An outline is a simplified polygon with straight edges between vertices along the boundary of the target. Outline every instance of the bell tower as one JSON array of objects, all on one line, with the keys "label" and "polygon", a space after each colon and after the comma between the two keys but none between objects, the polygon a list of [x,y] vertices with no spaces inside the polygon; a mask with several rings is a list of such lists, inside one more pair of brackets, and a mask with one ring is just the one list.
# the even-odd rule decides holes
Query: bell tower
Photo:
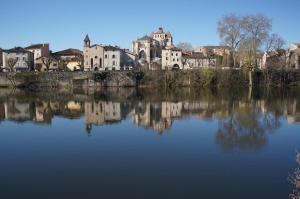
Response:
[{"label": "bell tower", "polygon": [[85,48],[89,48],[90,46],[90,40],[88,35],[87,34],[84,40],[84,46]]}]

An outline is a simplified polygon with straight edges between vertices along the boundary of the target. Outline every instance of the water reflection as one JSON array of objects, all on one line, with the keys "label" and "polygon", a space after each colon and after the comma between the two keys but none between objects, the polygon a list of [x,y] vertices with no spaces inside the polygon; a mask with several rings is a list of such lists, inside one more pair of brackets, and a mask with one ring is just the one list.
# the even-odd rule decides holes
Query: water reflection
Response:
[{"label": "water reflection", "polygon": [[121,122],[123,120],[130,119],[137,127],[141,128],[150,129],[160,134],[163,134],[171,129],[174,121],[189,117],[195,118],[199,120],[209,120],[218,122],[216,133],[216,141],[220,147],[226,150],[237,148],[244,149],[256,149],[260,148],[266,144],[268,139],[268,134],[280,127],[281,123],[287,121],[289,124],[300,123],[300,114],[299,97],[295,91],[291,90],[263,90],[255,89],[251,92],[241,90],[235,91],[193,89],[189,89],[165,90],[150,90],[146,89],[142,90],[130,89],[113,89],[98,91],[75,91],[71,93],[42,93],[38,94],[28,93],[21,91],[16,91],[12,93],[1,90],[0,97],[0,120],[7,120],[17,122],[24,122],[31,121],[38,124],[43,124],[50,125],[54,117],[61,117],[69,119],[77,119],[83,117],[85,124],[81,124],[88,134],[92,134],[95,126],[112,124]]},{"label": "water reflection", "polygon": [[300,166],[299,168],[300,164],[300,153],[298,152],[295,159],[298,165],[298,166],[294,171],[292,174],[290,174],[288,179],[292,185],[293,189],[290,195],[289,196],[290,199],[299,199],[300,197]]}]

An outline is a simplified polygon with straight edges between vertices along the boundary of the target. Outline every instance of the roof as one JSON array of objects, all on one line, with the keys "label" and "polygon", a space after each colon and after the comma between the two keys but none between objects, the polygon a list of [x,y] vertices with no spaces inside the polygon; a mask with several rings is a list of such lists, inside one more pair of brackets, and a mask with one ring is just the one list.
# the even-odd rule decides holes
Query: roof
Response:
[{"label": "roof", "polygon": [[171,48],[165,48],[162,50],[167,50],[178,51],[182,51],[182,49],[172,46]]},{"label": "roof", "polygon": [[28,51],[21,47],[16,47],[11,49],[5,50],[3,50],[3,52],[10,53],[32,53]]},{"label": "roof", "polygon": [[150,36],[146,35],[145,36],[137,40],[152,40],[152,38]]},{"label": "roof", "polygon": [[191,54],[187,54],[183,55],[184,58],[191,59],[208,59],[208,58],[206,55],[205,57],[203,53],[192,52]]},{"label": "roof", "polygon": [[198,48],[204,48],[217,49],[226,49],[230,50],[232,48],[228,46],[202,46]]},{"label": "roof", "polygon": [[42,48],[46,45],[50,45],[48,44],[34,44],[32,45],[31,45],[25,48],[26,49],[38,49]]},{"label": "roof", "polygon": [[60,51],[53,53],[54,55],[65,56],[79,56],[77,55],[83,56],[83,52],[77,49],[73,49],[72,48],[68,49]]},{"label": "roof", "polygon": [[103,46],[104,50],[107,51],[118,51],[122,50],[118,47],[110,46],[111,45],[107,46]]}]

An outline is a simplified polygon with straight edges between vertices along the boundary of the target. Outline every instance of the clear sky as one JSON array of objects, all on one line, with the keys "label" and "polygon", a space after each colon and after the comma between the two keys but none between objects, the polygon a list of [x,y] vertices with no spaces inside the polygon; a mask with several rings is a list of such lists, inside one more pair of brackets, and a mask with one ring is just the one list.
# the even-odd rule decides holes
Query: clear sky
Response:
[{"label": "clear sky", "polygon": [[184,0],[77,0],[0,0],[0,16],[1,20],[0,25],[0,47],[5,48],[10,48],[16,46],[25,46],[35,43],[50,43],[51,49],[55,51],[70,48],[82,48],[84,36],[88,33],[93,43],[118,45],[124,48],[131,48],[132,41],[137,38],[156,30],[159,26],[163,26],[166,31],[171,31],[173,35],[175,44],[179,42],[190,42],[195,47],[202,45],[212,45],[219,44],[219,39],[216,31],[217,21],[224,15],[229,13],[246,14],[252,14],[261,13],[272,19],[273,23],[273,31],[284,37],[288,44],[292,42],[300,42],[300,18],[299,16],[300,0]]}]

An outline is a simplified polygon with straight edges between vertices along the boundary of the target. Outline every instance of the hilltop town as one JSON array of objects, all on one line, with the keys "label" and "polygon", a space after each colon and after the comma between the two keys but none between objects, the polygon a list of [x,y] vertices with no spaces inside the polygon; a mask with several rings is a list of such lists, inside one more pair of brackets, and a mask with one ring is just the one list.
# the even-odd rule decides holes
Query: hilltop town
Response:
[{"label": "hilltop town", "polygon": [[[15,47],[11,49],[0,49],[0,62],[1,72],[49,71],[128,71],[137,69],[142,71],[165,70],[192,70],[204,68],[221,69],[242,68],[246,62],[243,58],[239,58],[238,63],[232,67],[230,63],[230,59],[234,50],[229,46],[224,45],[214,46],[203,46],[193,49],[185,49],[180,46],[175,46],[172,32],[165,32],[162,26],[158,30],[139,38],[132,42],[132,49],[124,49],[118,46],[94,44],[88,34],[83,40],[83,49],[67,49],[56,52],[51,52],[50,44],[46,43],[42,44],[35,44],[25,47]],[[257,69],[263,70],[272,67],[292,69],[299,69],[300,61],[300,43],[292,43],[288,49],[276,49],[267,52],[257,51],[256,56]]]}]

